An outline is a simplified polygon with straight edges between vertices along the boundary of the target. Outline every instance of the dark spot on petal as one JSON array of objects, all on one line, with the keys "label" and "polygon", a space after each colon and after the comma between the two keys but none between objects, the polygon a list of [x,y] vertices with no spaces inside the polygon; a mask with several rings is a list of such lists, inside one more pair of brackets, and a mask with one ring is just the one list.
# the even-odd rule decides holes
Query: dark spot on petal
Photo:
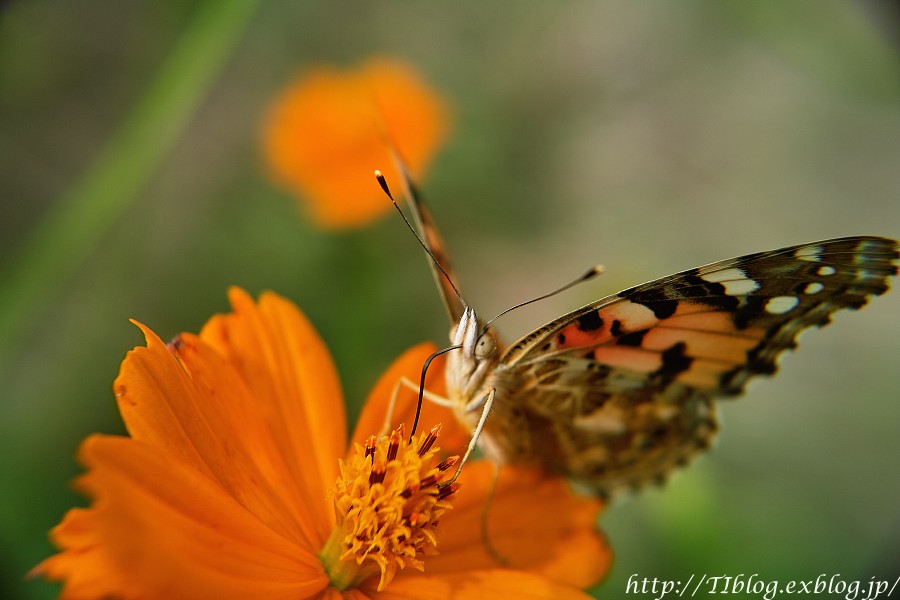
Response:
[{"label": "dark spot on petal", "polygon": [[561,333],[558,336],[558,343],[560,346],[564,346],[566,341],[566,338],[565,334]]}]

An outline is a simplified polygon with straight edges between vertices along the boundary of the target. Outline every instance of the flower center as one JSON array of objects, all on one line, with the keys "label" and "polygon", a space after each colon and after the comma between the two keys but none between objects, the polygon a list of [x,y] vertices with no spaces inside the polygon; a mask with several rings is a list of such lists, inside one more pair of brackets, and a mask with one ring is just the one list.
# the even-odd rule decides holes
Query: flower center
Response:
[{"label": "flower center", "polygon": [[435,531],[440,517],[449,507],[459,484],[443,484],[447,470],[459,459],[454,456],[432,467],[437,449],[434,445],[440,430],[440,425],[406,442],[402,426],[380,440],[371,435],[364,446],[356,443],[354,454],[346,461],[340,460],[340,475],[331,491],[336,518],[336,526],[319,555],[333,587],[342,590],[358,585],[380,571],[378,590],[382,590],[398,571],[408,566],[424,571],[423,555],[436,553]]}]

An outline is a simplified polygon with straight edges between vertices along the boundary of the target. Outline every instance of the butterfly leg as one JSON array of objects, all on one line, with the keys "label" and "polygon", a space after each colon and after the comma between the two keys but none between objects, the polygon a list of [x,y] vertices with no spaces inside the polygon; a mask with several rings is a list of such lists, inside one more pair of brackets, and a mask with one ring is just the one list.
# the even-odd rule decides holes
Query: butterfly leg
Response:
[{"label": "butterfly leg", "polygon": [[489,513],[499,479],[500,463],[494,461],[490,461],[493,467],[492,479],[487,496],[481,510],[481,536],[483,545],[488,553],[500,566],[508,566],[508,559],[495,548],[490,539],[490,535],[488,527],[489,521]]},{"label": "butterfly leg", "polygon": [[[379,438],[387,434],[392,428],[392,421],[396,403],[401,387],[405,387],[418,395],[419,389],[418,384],[405,377],[401,377],[395,385],[390,399],[383,424],[378,434]],[[424,398],[437,405],[447,407],[452,407],[453,403],[448,399],[429,391],[426,388],[423,393]]]},{"label": "butterfly leg", "polygon": [[[478,408],[479,404],[482,404],[482,411],[479,421],[474,430],[466,451],[453,476],[445,485],[453,484],[460,475],[463,467],[475,448],[487,418],[490,413],[496,391],[492,386],[485,395],[469,403],[466,408],[466,412],[471,412]],[[488,493],[481,511],[481,534],[482,542],[488,554],[500,565],[507,565],[509,560],[499,552],[491,542],[488,527],[489,513],[499,477],[500,464],[495,461],[490,461],[493,466],[492,479]]]},{"label": "butterfly leg", "polygon": [[481,433],[492,406],[496,390],[492,386],[485,395],[469,403],[466,408],[466,412],[474,411],[479,405],[483,403],[481,416],[468,445],[466,451],[453,476],[445,485],[449,485],[456,481],[460,474],[462,469],[476,446]]}]

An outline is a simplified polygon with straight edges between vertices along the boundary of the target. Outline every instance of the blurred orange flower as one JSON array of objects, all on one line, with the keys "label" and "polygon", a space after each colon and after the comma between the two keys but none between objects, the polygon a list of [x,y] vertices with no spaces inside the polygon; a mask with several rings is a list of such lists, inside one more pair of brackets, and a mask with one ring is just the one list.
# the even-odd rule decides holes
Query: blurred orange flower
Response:
[{"label": "blurred orange flower", "polygon": [[[379,439],[366,434],[383,430],[387,406],[400,377],[414,378],[432,347],[425,343],[406,352],[385,373],[369,397],[347,451],[344,409],[337,374],[327,349],[305,317],[287,300],[267,292],[257,302],[236,288],[229,293],[234,312],[213,317],[198,335],[182,334],[168,346],[142,325],[147,344],[128,352],[113,389],[130,437],[94,434],[83,443],[79,456],[89,469],[76,483],[94,500],[90,508],[73,508],[51,534],[61,552],[39,564],[33,572],[63,583],[62,598],[298,599],[302,598],[415,599],[503,597],[561,599],[587,598],[579,589],[597,582],[609,568],[610,552],[594,527],[601,503],[573,495],[559,478],[504,467],[491,507],[489,529],[492,543],[509,561],[509,567],[500,568],[481,542],[480,515],[491,486],[491,464],[468,464],[457,484],[445,486],[453,458],[437,464],[437,427],[407,442],[401,429]],[[461,449],[469,437],[446,409],[426,403],[423,422],[444,421],[440,442]],[[412,422],[416,394],[401,387],[394,414],[398,422]],[[437,394],[443,392],[442,364],[436,363],[425,385]]]},{"label": "blurred orange flower", "polygon": [[374,180],[373,171],[380,168],[391,182],[398,178],[388,150],[388,143],[393,144],[404,158],[414,175],[420,175],[446,137],[448,126],[448,110],[441,98],[425,84],[412,68],[396,60],[381,58],[371,60],[354,70],[342,70],[325,66],[315,67],[299,77],[281,92],[271,106],[263,127],[264,156],[273,180],[308,204],[313,219],[318,225],[329,228],[347,228],[365,225],[391,208]]}]

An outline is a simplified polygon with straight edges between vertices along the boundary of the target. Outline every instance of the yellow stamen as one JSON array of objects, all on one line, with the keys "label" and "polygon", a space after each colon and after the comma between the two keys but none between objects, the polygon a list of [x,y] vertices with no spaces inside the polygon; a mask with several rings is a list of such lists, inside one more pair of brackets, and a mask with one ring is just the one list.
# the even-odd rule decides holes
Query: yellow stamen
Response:
[{"label": "yellow stamen", "polygon": [[331,491],[336,518],[336,526],[319,555],[333,587],[342,590],[358,585],[380,571],[378,590],[382,590],[398,571],[408,566],[424,571],[423,556],[436,553],[435,529],[441,515],[450,508],[457,485],[442,485],[446,470],[457,461],[448,459],[433,467],[432,460],[438,449],[434,445],[440,430],[440,425],[406,442],[402,426],[378,441],[372,435],[364,446],[356,443],[354,454],[346,461],[340,461],[340,476]]}]

